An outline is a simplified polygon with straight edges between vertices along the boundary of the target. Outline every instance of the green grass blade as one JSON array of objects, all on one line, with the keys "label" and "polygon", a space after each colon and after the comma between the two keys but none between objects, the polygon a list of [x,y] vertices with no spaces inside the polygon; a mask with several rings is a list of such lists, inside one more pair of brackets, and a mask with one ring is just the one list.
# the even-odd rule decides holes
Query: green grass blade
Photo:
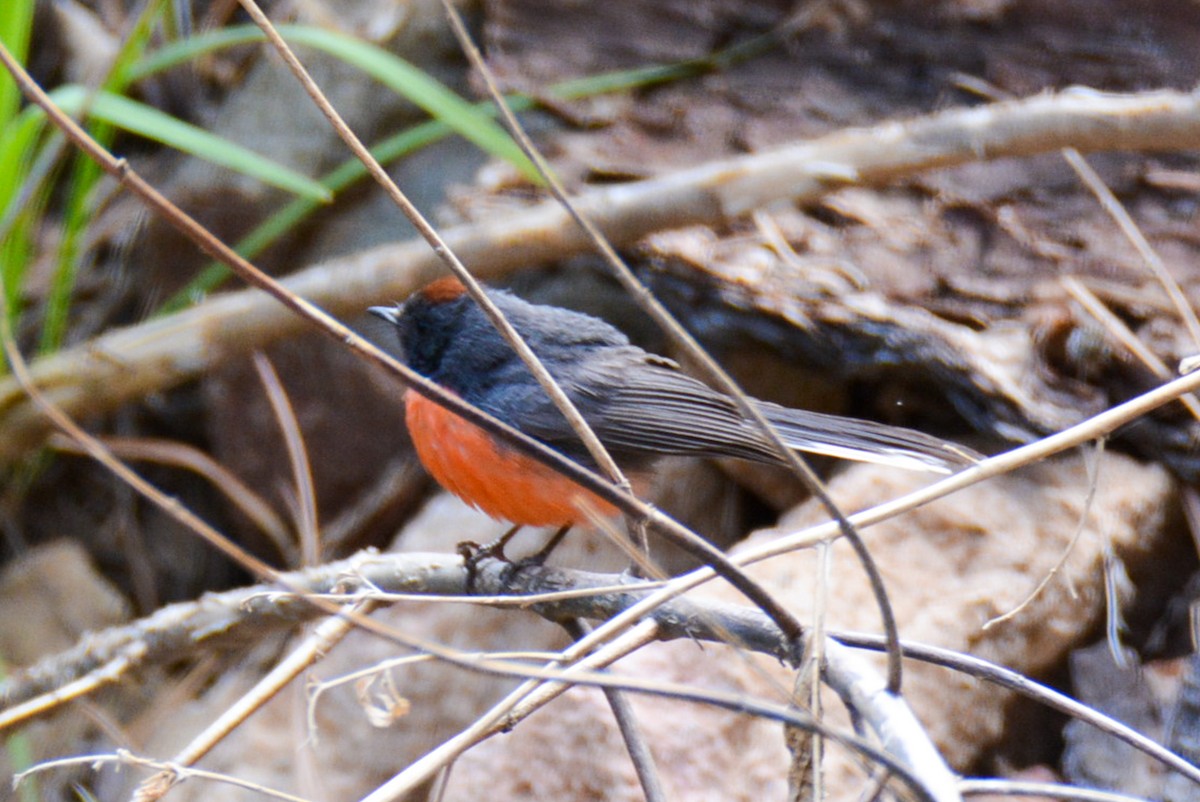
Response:
[{"label": "green grass blade", "polygon": [[280,31],[288,41],[322,50],[362,70],[444,123],[486,152],[503,159],[517,167],[529,180],[540,183],[536,169],[504,129],[476,107],[410,63],[372,44],[327,30],[305,26],[284,26]]},{"label": "green grass blade", "polygon": [[[11,231],[0,240],[0,281],[9,292],[8,319],[14,323],[18,316],[20,288],[32,254],[33,235],[25,219],[17,219],[19,210],[10,208],[25,180],[32,157],[32,147],[37,132],[18,123],[21,94],[13,78],[6,70],[0,70],[0,176],[0,219],[12,220]],[[0,40],[19,63],[24,63],[27,58],[35,0],[3,0],[0,4]],[[4,372],[4,363],[0,363],[0,373]]]},{"label": "green grass blade", "polygon": [[[478,106],[467,101],[410,63],[368,42],[326,30],[308,26],[279,25],[279,33],[291,44],[318,49],[358,68],[423,110],[484,151],[515,165],[530,181],[541,182],[535,169],[506,131]],[[187,41],[165,46],[145,58],[131,69],[130,75],[140,78],[177,65],[200,55],[224,48],[264,40],[262,33],[253,26],[240,26],[194,37]]]},{"label": "green grass blade", "polygon": [[[235,244],[234,250],[247,259],[252,259],[319,208],[318,204],[305,198],[297,198],[278,210]],[[389,138],[372,148],[371,152],[380,163],[386,164],[454,133],[447,125],[438,121],[427,121]],[[194,279],[162,305],[156,314],[170,313],[187,307],[207,293],[215,289],[229,277],[229,268],[220,262],[215,262],[210,264]],[[367,173],[365,166],[356,158],[343,163],[320,180],[331,193],[337,193],[364,177]]]},{"label": "green grass blade", "polygon": [[[610,73],[567,81],[548,90],[552,96],[566,100],[625,90],[696,75],[697,67],[688,65],[666,65]],[[297,198],[276,212],[235,244],[234,249],[245,258],[252,259],[320,207],[304,198]],[[384,165],[455,133],[450,127],[441,121],[433,120],[416,126],[382,141],[372,148],[372,155]],[[166,314],[186,308],[220,286],[230,275],[229,267],[215,262],[210,264],[186,286],[170,298],[155,313]],[[365,166],[355,158],[344,163],[321,179],[321,183],[331,192],[337,193],[364,177],[367,173]],[[524,96],[514,96],[506,99],[513,113],[521,113],[534,107],[536,101]],[[493,104],[486,102],[475,105],[478,111],[493,117],[496,111]]]},{"label": "green grass blade", "polygon": [[29,223],[28,216],[23,214],[16,219],[8,235],[0,244],[0,260],[3,260],[3,270],[0,279],[3,283],[6,296],[9,300],[7,311],[10,325],[14,325],[19,318],[21,309],[21,290],[27,267],[32,262],[34,238]]},{"label": "green grass blade", "polygon": [[39,341],[39,353],[44,354],[58,350],[66,336],[69,312],[77,275],[83,255],[83,245],[93,211],[91,199],[94,190],[103,173],[98,164],[81,153],[75,155],[75,166],[71,174],[70,187],[64,211],[56,263],[44,309],[43,323]]},{"label": "green grass blade", "polygon": [[88,116],[254,178],[276,187],[324,202],[331,200],[331,194],[318,182],[250,150],[148,106],[115,94],[104,92],[90,93],[83,87],[73,85],[56,89],[52,94],[54,101],[69,114],[78,115],[87,112]]},{"label": "green grass blade", "polygon": [[21,113],[0,129],[0,218],[6,218],[10,212],[10,205],[16,198],[35,156],[35,146],[42,129],[40,122],[31,114]]},{"label": "green grass blade", "polygon": [[[26,59],[31,32],[35,0],[3,0],[0,4],[0,40],[18,62],[24,64]],[[0,70],[0,125],[8,123],[17,113],[20,103],[20,92],[11,75],[5,70]]]},{"label": "green grass blade", "polygon": [[[0,132],[0,277],[9,300],[7,307],[8,322],[15,329],[21,309],[22,288],[27,270],[34,257],[35,233],[43,197],[23,197],[23,191],[30,178],[30,171],[35,159],[37,140],[41,130],[37,122],[22,114],[13,119]],[[0,362],[0,376],[5,373],[5,362]]]},{"label": "green grass blade", "polygon": [[[73,302],[76,277],[82,265],[87,231],[95,215],[91,200],[102,174],[101,168],[91,160],[78,154],[72,161],[73,166],[63,184],[64,202],[59,225],[60,235],[48,292],[43,308],[43,319],[38,352],[45,354],[58,350],[66,334],[69,311]],[[166,0],[148,0],[143,6],[104,75],[99,80],[99,90],[118,95],[129,85],[125,74],[131,65],[138,61],[148,45]],[[93,118],[88,125],[90,134],[102,147],[110,148],[115,135],[115,126]]]},{"label": "green grass blade", "polygon": [[[571,100],[650,86],[691,77],[719,67],[723,51],[708,57],[674,64],[649,66],[569,80],[548,88],[549,95],[564,100]],[[197,56],[224,48],[264,40],[262,33],[254,26],[242,26],[193,37],[187,41],[165,46],[150,54],[133,69],[140,78],[175,66]],[[273,214],[233,247],[245,258],[254,258],[319,207],[305,198],[297,198]],[[374,146],[371,151],[378,161],[387,164],[456,132],[448,124],[436,119],[408,129]],[[229,268],[214,261],[184,288],[169,299],[155,313],[171,313],[191,305],[222,284],[229,276]],[[322,178],[321,182],[330,192],[337,193],[366,175],[366,168],[358,160],[349,160]],[[520,95],[506,98],[510,108],[518,114],[535,106],[534,99]],[[471,106],[475,114],[492,119],[497,111],[489,101]],[[293,27],[284,26],[280,29],[286,38],[296,41]]]},{"label": "green grass blade", "polygon": [[231,47],[265,41],[265,36],[255,25],[240,25],[202,33],[164,45],[145,55],[128,69],[127,77],[135,82],[167,70],[190,62],[199,57],[224,50]]}]

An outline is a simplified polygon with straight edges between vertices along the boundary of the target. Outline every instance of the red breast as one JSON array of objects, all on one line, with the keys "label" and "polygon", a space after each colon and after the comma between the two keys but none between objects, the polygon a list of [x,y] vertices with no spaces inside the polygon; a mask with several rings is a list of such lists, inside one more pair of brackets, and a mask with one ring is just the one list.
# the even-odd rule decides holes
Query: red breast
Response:
[{"label": "red breast", "polygon": [[412,391],[406,394],[406,421],[419,458],[429,472],[443,487],[489,516],[528,526],[559,526],[587,520],[586,508],[607,516],[617,515],[616,508],[548,467],[496,441],[489,433]]}]

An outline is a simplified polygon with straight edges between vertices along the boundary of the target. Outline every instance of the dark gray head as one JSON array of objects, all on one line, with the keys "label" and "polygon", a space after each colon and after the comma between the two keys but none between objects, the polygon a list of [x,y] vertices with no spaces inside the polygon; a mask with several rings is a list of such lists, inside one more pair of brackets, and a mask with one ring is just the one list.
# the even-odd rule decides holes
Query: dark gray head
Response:
[{"label": "dark gray head", "polygon": [[[515,353],[456,279],[446,278],[431,283],[397,307],[371,307],[369,312],[395,325],[405,364],[464,398],[476,398],[497,382],[534,382]],[[575,361],[589,348],[629,344],[624,335],[602,320],[573,311],[529,303],[502,290],[488,289],[488,294],[510,323],[555,374]]]},{"label": "dark gray head", "polygon": [[387,307],[370,307],[368,311],[393,325],[396,330],[403,361],[415,371],[435,380],[446,349],[456,340],[464,315],[469,315],[474,304],[459,281],[453,278],[445,278],[434,282],[412,295],[405,303]]}]

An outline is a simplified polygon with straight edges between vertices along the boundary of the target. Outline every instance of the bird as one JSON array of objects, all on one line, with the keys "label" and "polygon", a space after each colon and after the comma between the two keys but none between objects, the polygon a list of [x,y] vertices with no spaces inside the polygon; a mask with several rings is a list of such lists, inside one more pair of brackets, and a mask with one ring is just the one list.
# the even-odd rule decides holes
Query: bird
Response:
[{"label": "bird", "polygon": [[[619,466],[632,477],[649,477],[657,460],[665,456],[729,457],[769,464],[784,462],[755,422],[746,418],[732,399],[684,372],[677,362],[635,346],[621,331],[599,318],[566,308],[531,303],[503,289],[484,287],[486,294],[540,359]],[[404,364],[454,395],[582,465],[595,470],[596,464],[564,416],[457,278],[447,277],[430,283],[399,304],[369,307],[368,312],[392,324]],[[586,519],[589,509],[602,515],[616,515],[616,507],[490,433],[410,389],[405,394],[405,419],[419,460],[442,487],[491,517],[520,526],[556,526],[563,530]],[[970,449],[920,432],[864,420],[789,408],[767,401],[751,399],[789,448],[808,453],[946,474],[970,466],[982,458]]]}]

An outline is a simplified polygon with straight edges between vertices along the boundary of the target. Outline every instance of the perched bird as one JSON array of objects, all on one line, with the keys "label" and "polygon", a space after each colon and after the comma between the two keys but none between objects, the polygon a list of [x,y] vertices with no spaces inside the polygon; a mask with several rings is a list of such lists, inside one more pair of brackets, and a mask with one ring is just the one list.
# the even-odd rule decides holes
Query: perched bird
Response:
[{"label": "perched bird", "polygon": [[[732,399],[684,373],[676,362],[631,344],[625,335],[599,318],[557,307],[531,304],[503,290],[487,289],[487,293],[565,391],[619,466],[633,477],[648,474],[656,460],[667,455],[738,458],[777,465],[782,462],[757,426],[743,417]],[[456,279],[445,278],[429,284],[401,305],[368,309],[395,327],[405,364],[457,396],[583,465],[594,468],[594,462],[573,430],[528,369]],[[521,526],[566,526],[584,518],[584,504],[608,515],[617,512],[610,504],[476,426],[410,390],[406,395],[406,421],[419,458],[433,477],[449,491],[490,516]],[[787,408],[770,402],[753,401],[791,448],[816,454],[943,473],[975,463],[979,457],[967,448],[914,431],[861,420]]]}]

